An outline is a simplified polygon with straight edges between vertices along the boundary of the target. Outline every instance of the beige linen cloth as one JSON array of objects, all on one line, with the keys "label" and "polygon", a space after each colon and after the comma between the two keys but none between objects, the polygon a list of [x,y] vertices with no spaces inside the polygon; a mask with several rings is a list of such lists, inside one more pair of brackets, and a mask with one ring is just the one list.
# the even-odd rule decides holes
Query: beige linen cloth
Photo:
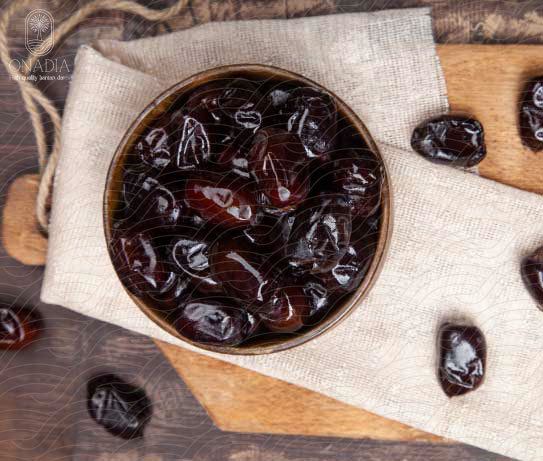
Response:
[{"label": "beige linen cloth", "polygon": [[[79,50],[64,117],[62,151],[55,182],[48,259],[42,293],[42,301],[65,306],[84,314],[184,347],[189,347],[158,328],[130,300],[117,279],[108,256],[102,228],[102,198],[107,170],[113,153],[125,130],[150,100],[172,84],[196,72],[219,65],[246,62],[271,64],[304,74],[336,92],[360,115],[378,142],[390,170],[393,194],[394,230],[387,259],[377,283],[353,315],[334,330],[294,350],[265,356],[246,357],[220,356],[216,357],[321,393],[430,432],[526,460],[543,459],[543,317],[521,284],[518,262],[523,254],[543,242],[543,198],[454,169],[431,164],[409,150],[411,129],[423,119],[448,110],[446,87],[434,46],[428,9],[415,9],[366,14],[349,14],[289,20],[271,20],[206,24],[187,31],[131,42],[103,40]],[[436,333],[442,321],[464,318],[482,328],[489,346],[486,382],[475,392],[449,400],[441,390],[436,377]]]}]

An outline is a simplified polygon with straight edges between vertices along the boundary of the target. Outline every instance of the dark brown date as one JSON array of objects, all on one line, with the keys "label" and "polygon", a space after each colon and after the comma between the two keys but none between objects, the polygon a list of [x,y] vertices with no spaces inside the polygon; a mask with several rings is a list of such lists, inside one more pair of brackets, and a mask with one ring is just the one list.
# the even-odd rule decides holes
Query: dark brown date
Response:
[{"label": "dark brown date", "polygon": [[175,136],[173,132],[173,127],[170,114],[166,114],[156,121],[150,129],[146,130],[135,146],[134,150],[144,164],[158,170],[162,170],[171,164],[176,142]]},{"label": "dark brown date", "polygon": [[132,439],[142,437],[144,429],[152,414],[151,404],[144,391],[124,381],[112,374],[95,376],[87,383],[87,404],[89,413],[94,420],[112,434],[124,439]]},{"label": "dark brown date", "polygon": [[237,146],[235,144],[231,144],[224,149],[218,156],[217,163],[221,171],[230,172],[245,179],[250,179],[250,174],[248,156],[247,150],[243,147]]},{"label": "dark brown date", "polygon": [[199,107],[201,107],[210,113],[217,122],[220,122],[220,117],[215,113],[219,110],[218,103],[218,99],[224,90],[225,83],[219,82],[212,82],[202,86],[194,91],[189,97],[185,105],[188,110],[193,110]]},{"label": "dark brown date", "polygon": [[249,163],[251,171],[258,181],[259,189],[267,198],[272,206],[281,209],[291,208],[304,200],[309,191],[310,183],[304,160],[305,160],[304,148],[296,136],[277,128],[266,128],[258,131],[253,138],[253,143],[249,153]]},{"label": "dark brown date", "polygon": [[166,283],[167,288],[161,292],[156,294],[151,292],[145,293],[152,302],[152,307],[157,310],[164,312],[169,312],[177,309],[179,303],[184,301],[194,294],[195,286],[193,281],[186,273],[176,273],[173,265],[169,265],[165,262],[166,267],[170,267],[171,271],[170,280]]},{"label": "dark brown date", "polygon": [[142,168],[140,165],[136,166],[129,165],[123,172],[122,181],[123,179],[122,188],[122,197],[125,205],[130,212],[134,208],[138,208],[136,203],[142,187],[145,181],[149,177],[154,178],[154,174],[153,176],[148,168]]},{"label": "dark brown date", "polygon": [[288,98],[286,110],[289,116],[287,124],[288,131],[298,135],[305,149],[308,158],[324,157],[334,148],[337,125],[337,110],[335,102],[331,96],[315,88],[307,87],[301,87],[293,90]]},{"label": "dark brown date", "polygon": [[450,397],[461,395],[478,388],[482,383],[486,367],[486,343],[482,332],[475,326],[444,324],[439,331],[439,377],[442,388],[446,395]]},{"label": "dark brown date", "polygon": [[534,151],[539,151],[543,150],[543,76],[539,76],[531,79],[527,82],[521,95],[519,127],[521,139],[524,144]]},{"label": "dark brown date", "polygon": [[[253,82],[242,78],[238,78],[227,83],[217,100],[217,106],[228,122],[233,128],[243,133],[242,137],[249,136],[256,132],[260,127],[266,114],[268,106],[265,99]],[[240,142],[240,136],[236,136]]]},{"label": "dark brown date", "polygon": [[267,263],[250,243],[240,236],[236,238],[226,238],[218,240],[214,245],[211,252],[211,268],[214,278],[221,281],[226,291],[232,296],[247,304],[261,304],[266,301],[267,290],[271,282],[271,269]]},{"label": "dark brown date", "polygon": [[258,317],[269,330],[277,332],[290,333],[298,330],[304,325],[304,321],[308,318],[311,310],[307,297],[302,289],[294,284],[281,284],[272,290],[268,301],[263,307],[258,310]]},{"label": "dark brown date", "polygon": [[18,306],[9,306],[2,304],[0,307],[0,349],[4,349],[15,350],[24,348],[34,341],[39,334],[42,322],[41,317],[36,310],[31,310]]},{"label": "dark brown date", "polygon": [[524,283],[528,291],[535,301],[539,309],[543,311],[543,247],[540,247],[528,256],[524,257],[521,263],[521,275]]},{"label": "dark brown date", "polygon": [[352,227],[350,209],[340,195],[323,195],[307,200],[302,209],[297,213],[286,249],[286,255],[289,259],[289,265],[299,271],[306,271],[314,273],[325,272],[331,270],[345,254],[348,248]]},{"label": "dark brown date", "polygon": [[302,289],[308,301],[310,307],[309,314],[305,322],[308,325],[319,320],[328,312],[332,305],[333,301],[331,291],[316,276],[305,276],[300,283]]},{"label": "dark brown date", "polygon": [[381,191],[383,180],[383,170],[382,163],[370,152],[363,152],[361,156],[355,151],[350,151],[342,158],[335,161],[333,167],[334,171],[333,176],[334,186],[336,190],[346,195],[348,201],[351,206],[351,213],[353,217],[366,217],[372,215],[378,208],[381,202]]},{"label": "dark brown date", "polygon": [[468,167],[475,166],[483,160],[486,154],[486,148],[484,140],[484,131],[480,122],[474,119],[463,116],[447,115],[442,115],[421,124],[414,130],[411,140],[411,145],[413,149],[426,159],[436,163]]},{"label": "dark brown date", "polygon": [[[238,127],[233,127],[228,115],[221,110],[220,105],[222,101],[221,97],[224,93],[228,85],[228,81],[218,81],[209,83],[194,91],[186,103],[185,108],[191,111],[206,111],[211,118],[206,118],[206,125],[212,132],[212,138],[216,146],[210,146],[214,151],[214,147],[219,151],[225,146],[231,145],[238,137],[239,131]],[[208,124],[212,119],[213,125]]]},{"label": "dark brown date", "polygon": [[176,111],[172,116],[172,123],[177,126],[177,130],[179,138],[175,155],[175,164],[178,169],[185,170],[189,170],[197,168],[201,168],[210,160],[212,153],[212,146],[216,141],[215,125],[211,114],[199,106],[192,110],[185,108]]},{"label": "dark brown date", "polygon": [[214,124],[215,139],[218,144],[226,146],[235,143],[239,145],[244,144],[262,124],[269,104],[259,91],[256,85],[248,80],[241,78],[209,83],[197,90],[189,97],[186,106],[190,111],[201,107],[212,117]]},{"label": "dark brown date", "polygon": [[269,248],[274,246],[276,236],[274,233],[279,231],[275,222],[264,221],[254,226],[244,228],[242,232],[247,241],[251,243],[259,252],[263,251],[267,252]]},{"label": "dark brown date", "polygon": [[156,295],[164,293],[171,289],[175,280],[172,276],[172,273],[162,261],[153,244],[152,238],[146,232],[139,232],[135,233],[123,231],[120,231],[114,236],[112,241],[115,267],[123,283],[130,291],[138,296],[142,296],[146,293]]},{"label": "dark brown date", "polygon": [[205,344],[234,346],[239,344],[249,337],[255,331],[257,324],[256,320],[252,314],[226,300],[207,298],[193,299],[179,305],[179,315],[175,321],[175,327],[181,335],[193,341]]},{"label": "dark brown date", "polygon": [[244,228],[242,232],[247,239],[254,247],[256,251],[263,254],[267,254],[278,251],[283,249],[287,242],[295,218],[294,214],[286,214],[278,218],[268,214],[264,214],[263,218],[257,225]]},{"label": "dark brown date", "polygon": [[201,216],[207,220],[228,228],[244,227],[255,223],[258,218],[255,200],[248,185],[228,177],[210,179],[192,179],[187,181],[185,195],[188,205]]},{"label": "dark brown date", "polygon": [[146,171],[142,172],[137,170],[127,170],[123,187],[123,193],[126,206],[125,215],[128,220],[144,227],[148,230],[160,231],[161,228],[171,228],[180,224],[184,220],[185,207],[182,198],[182,183],[178,182],[171,184],[148,175]]},{"label": "dark brown date", "polygon": [[378,229],[371,226],[365,222],[353,230],[347,251],[344,255],[330,271],[320,274],[319,277],[327,288],[332,293],[348,293],[354,291],[360,284],[366,274],[373,259],[375,253],[379,235]]},{"label": "dark brown date", "polygon": [[204,239],[196,235],[194,236],[177,236],[172,239],[169,252],[174,270],[179,273],[186,274],[193,285],[203,293],[222,293],[222,286],[220,282],[212,276],[209,262],[210,244]]},{"label": "dark brown date", "polygon": [[277,247],[281,249],[281,250],[285,248],[289,241],[296,218],[297,212],[292,212],[292,213],[281,216],[277,222],[279,228],[280,234]]},{"label": "dark brown date", "polygon": [[290,91],[286,88],[279,87],[275,88],[268,93],[266,97],[269,103],[274,110],[279,114],[280,114],[285,110],[286,104],[291,95]]}]

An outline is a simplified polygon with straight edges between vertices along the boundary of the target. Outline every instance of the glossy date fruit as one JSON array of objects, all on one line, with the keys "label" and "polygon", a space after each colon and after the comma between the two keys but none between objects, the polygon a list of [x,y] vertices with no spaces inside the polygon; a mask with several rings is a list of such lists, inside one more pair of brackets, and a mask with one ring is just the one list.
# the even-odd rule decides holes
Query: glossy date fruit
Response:
[{"label": "glossy date fruit", "polygon": [[288,131],[297,135],[300,139],[305,149],[308,158],[324,157],[335,147],[335,139],[337,128],[337,108],[335,102],[331,96],[315,88],[307,87],[300,87],[295,89],[291,92],[286,105],[286,111],[289,115],[287,126]]},{"label": "glossy date fruit", "polygon": [[215,121],[220,122],[220,119],[217,113],[218,109],[218,99],[224,90],[225,84],[224,82],[212,82],[204,85],[197,89],[192,93],[190,95],[185,105],[186,109],[192,110],[201,107],[211,114]]},{"label": "glossy date fruit", "polygon": [[123,193],[126,206],[125,215],[128,220],[135,222],[149,230],[174,227],[183,221],[185,214],[185,206],[182,197],[182,182],[168,183],[150,176],[147,171],[127,170],[124,176]]},{"label": "glossy date fruit", "polygon": [[194,92],[187,101],[186,107],[191,110],[202,108],[206,110],[214,121],[214,130],[217,135],[215,139],[220,145],[228,145],[234,142],[238,145],[243,144],[261,125],[266,114],[269,103],[263,96],[253,82],[243,78],[238,78],[209,83]]},{"label": "glossy date fruit", "polygon": [[531,78],[526,84],[521,95],[519,127],[521,139],[524,144],[534,151],[539,151],[543,150],[543,76]]},{"label": "glossy date fruit", "polygon": [[276,288],[272,289],[269,297],[269,301],[262,307],[257,312],[258,317],[269,330],[277,332],[290,333],[299,330],[304,324],[304,322],[308,317],[311,310],[308,299],[303,290],[292,282],[284,282],[279,284]]},{"label": "glossy date fruit", "polygon": [[268,288],[272,281],[271,268],[262,256],[243,237],[233,238],[220,239],[215,243],[211,251],[211,268],[213,276],[223,284],[224,288],[230,295],[246,304],[261,304],[265,302]]},{"label": "glossy date fruit", "polygon": [[258,218],[256,203],[248,184],[229,177],[216,177],[212,179],[191,179],[187,181],[185,193],[186,202],[194,211],[207,220],[229,228],[244,227],[255,223]]},{"label": "glossy date fruit", "polygon": [[484,131],[480,122],[474,119],[463,116],[449,115],[442,115],[421,124],[412,132],[411,145],[414,150],[426,159],[436,163],[467,167],[475,166],[483,160],[486,154],[486,148],[484,140]]},{"label": "glossy date fruit", "polygon": [[185,274],[196,288],[205,293],[222,293],[222,284],[211,274],[209,261],[210,253],[210,244],[197,234],[193,236],[177,236],[173,238],[169,248],[169,252],[173,267],[178,273]]},{"label": "glossy date fruit", "polygon": [[341,158],[334,162],[333,184],[335,188],[346,196],[348,201],[351,206],[351,213],[353,217],[366,217],[372,215],[378,208],[381,202],[381,191],[383,180],[383,168],[381,162],[370,152],[364,152],[361,154],[355,151],[350,151]]},{"label": "glossy date fruit", "polygon": [[126,382],[111,373],[94,377],[87,383],[87,404],[89,413],[94,420],[112,434],[124,439],[132,439],[142,437],[144,429],[151,417],[152,413],[151,404],[144,391]]},{"label": "glossy date fruit", "polygon": [[530,254],[523,258],[521,265],[521,275],[526,288],[533,298],[539,309],[543,311],[543,247],[540,247]]},{"label": "glossy date fruit", "polygon": [[330,271],[320,274],[319,277],[327,288],[332,293],[348,293],[354,291],[359,286],[367,272],[375,254],[379,234],[378,229],[375,229],[365,222],[353,230],[348,248],[344,255],[334,266]]},{"label": "glossy date fruit", "polygon": [[450,397],[461,395],[478,388],[482,383],[486,369],[486,342],[483,334],[477,327],[462,325],[444,324],[439,331],[439,380],[445,394]]},{"label": "glossy date fruit", "polygon": [[272,90],[268,93],[266,97],[269,103],[276,112],[280,114],[284,111],[287,102],[290,97],[291,93],[286,87],[277,87]]},{"label": "glossy date fruit", "polygon": [[257,225],[244,228],[242,232],[246,238],[255,249],[259,253],[268,255],[283,249],[288,241],[288,239],[295,217],[294,213],[288,214],[284,214],[278,217],[270,214],[264,213],[263,217]]},{"label": "glossy date fruit", "polygon": [[221,172],[230,172],[245,179],[250,179],[250,174],[248,156],[248,152],[244,147],[231,144],[222,151],[217,158],[217,163]]},{"label": "glossy date fruit", "polygon": [[154,175],[150,174],[150,170],[145,167],[131,165],[126,167],[122,174],[122,192],[121,194],[125,205],[129,211],[133,208],[137,208],[137,199],[142,200],[138,195],[142,193],[141,189],[145,181],[149,177],[154,178]]},{"label": "glossy date fruit", "polygon": [[169,166],[172,160],[176,142],[174,131],[174,127],[171,122],[171,114],[165,114],[150,127],[137,142],[134,149],[143,164],[158,170],[161,170]]},{"label": "glossy date fruit", "polygon": [[179,306],[179,313],[174,324],[178,332],[185,337],[193,341],[204,344],[230,346],[238,345],[253,334],[257,326],[257,322],[254,316],[246,310],[225,300],[206,297],[201,299],[195,298],[187,301]]},{"label": "glossy date fruit", "polygon": [[228,124],[233,130],[233,136],[238,143],[242,143],[260,128],[267,114],[268,108],[268,103],[258,89],[257,85],[247,79],[237,78],[226,83],[225,87],[217,99],[217,104],[223,125]]},{"label": "glossy date fruit", "polygon": [[249,154],[249,166],[258,183],[259,189],[267,198],[271,206],[283,209],[292,207],[303,201],[309,192],[310,184],[305,164],[304,148],[297,137],[283,130],[276,128],[260,129],[255,135]]},{"label": "glossy date fruit", "polygon": [[151,301],[151,306],[154,310],[164,312],[170,312],[176,309],[179,304],[193,294],[198,285],[195,286],[192,279],[186,274],[177,272],[173,266],[165,262],[164,265],[170,269],[170,275],[166,287],[163,291],[158,293],[148,292],[146,294]]},{"label": "glossy date fruit", "polygon": [[[234,127],[229,119],[228,115],[223,112],[220,107],[220,99],[228,85],[228,81],[219,81],[206,84],[194,91],[190,96],[185,105],[185,108],[191,111],[205,111],[210,116],[206,118],[206,125],[212,133],[213,144],[210,150],[219,152],[226,146],[230,146],[238,136],[239,132],[238,126]],[[213,124],[209,124],[212,120]]]},{"label": "glossy date fruit", "polygon": [[345,254],[348,248],[351,235],[352,225],[349,207],[342,196],[331,194],[324,194],[307,201],[296,216],[286,249],[286,255],[289,259],[289,264],[292,268],[313,273],[325,272],[333,268]]},{"label": "glossy date fruit", "polygon": [[280,229],[276,222],[271,222],[265,219],[264,221],[254,226],[244,228],[242,232],[247,241],[253,246],[255,250],[261,254],[266,254],[273,250],[276,245],[277,245],[279,236]]},{"label": "glossy date fruit", "polygon": [[175,279],[167,266],[162,260],[154,245],[151,236],[144,232],[133,232],[119,231],[113,238],[111,245],[113,246],[114,262],[117,271],[123,283],[130,291],[138,296],[143,296],[145,293],[155,295],[165,293],[171,288],[175,281]]},{"label": "glossy date fruit", "polygon": [[330,291],[320,279],[310,275],[305,277],[299,282],[309,304],[309,312],[304,324],[308,325],[318,320],[328,312],[333,302],[332,294]]},{"label": "glossy date fruit", "polygon": [[175,153],[175,166],[181,170],[190,170],[198,168],[203,168],[210,159],[212,154],[212,147],[217,141],[218,134],[212,115],[199,106],[192,110],[185,108],[180,109],[173,114],[171,123],[175,125],[178,133],[178,141]]},{"label": "glossy date fruit", "polygon": [[0,349],[15,350],[21,349],[27,346],[31,343],[38,337],[42,322],[40,316],[36,310],[30,310],[20,306],[9,306],[1,303],[0,308]]}]

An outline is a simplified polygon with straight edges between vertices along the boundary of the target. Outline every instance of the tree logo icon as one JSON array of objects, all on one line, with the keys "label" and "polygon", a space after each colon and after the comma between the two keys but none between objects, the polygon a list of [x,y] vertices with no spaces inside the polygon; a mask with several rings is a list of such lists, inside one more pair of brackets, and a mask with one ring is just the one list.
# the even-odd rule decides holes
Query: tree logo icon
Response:
[{"label": "tree logo icon", "polygon": [[48,53],[54,46],[53,34],[54,28],[54,21],[52,16],[48,11],[41,9],[32,10],[26,17],[25,24],[25,45],[27,50],[32,54],[38,56],[42,56]]}]

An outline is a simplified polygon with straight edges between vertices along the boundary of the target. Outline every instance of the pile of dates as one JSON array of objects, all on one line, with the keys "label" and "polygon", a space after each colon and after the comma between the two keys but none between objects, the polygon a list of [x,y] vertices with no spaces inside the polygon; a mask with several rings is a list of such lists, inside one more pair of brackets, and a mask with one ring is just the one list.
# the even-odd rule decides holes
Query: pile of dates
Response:
[{"label": "pile of dates", "polygon": [[338,109],[333,97],[319,89],[288,82],[240,76],[205,84],[178,98],[166,112],[145,127],[123,164],[122,204],[116,212],[110,249],[116,270],[127,289],[158,311],[186,338],[202,344],[238,345],[256,335],[292,333],[321,321],[346,296],[359,286],[375,254],[381,223],[381,198],[384,172],[382,163]]}]

